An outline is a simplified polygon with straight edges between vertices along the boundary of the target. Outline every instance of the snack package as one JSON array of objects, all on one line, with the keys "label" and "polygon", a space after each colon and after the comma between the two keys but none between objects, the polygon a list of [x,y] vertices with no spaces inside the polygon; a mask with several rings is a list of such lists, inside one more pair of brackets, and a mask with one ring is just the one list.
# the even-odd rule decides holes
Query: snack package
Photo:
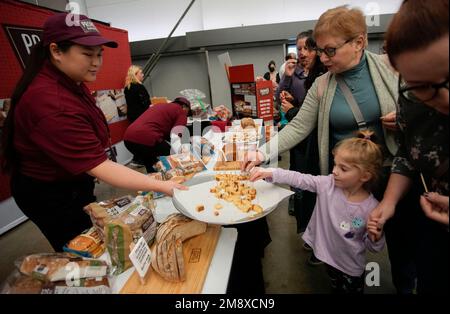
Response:
[{"label": "snack package", "polygon": [[111,288],[107,277],[85,278],[77,280],[69,281],[44,282],[29,276],[21,274],[19,271],[15,270],[5,281],[0,289],[0,294],[111,294]]},{"label": "snack package", "polygon": [[160,161],[155,165],[155,169],[161,172],[166,173],[170,170],[174,169],[178,169],[182,172],[184,176],[195,173],[200,172],[206,169],[202,162],[195,157],[191,152],[185,152],[187,153],[178,154],[167,156],[160,156],[159,159]]},{"label": "snack package", "polygon": [[92,227],[92,228],[84,232],[76,237],[63,247],[63,251],[67,252],[84,257],[93,258],[98,258],[104,253],[105,249],[102,238],[98,231],[96,227]]},{"label": "snack package", "polygon": [[182,169],[178,168],[175,168],[168,170],[164,175],[165,180],[170,180],[180,178],[180,179],[183,178],[184,180],[184,172]]},{"label": "snack package", "polygon": [[224,121],[225,121],[229,120],[232,116],[232,112],[227,108],[223,105],[218,105],[220,106],[217,106],[213,109],[216,117],[221,120]]},{"label": "snack package", "polygon": [[204,119],[208,119],[208,114],[212,114],[212,110],[210,108],[211,106],[205,102],[206,96],[203,92],[197,89],[186,89],[181,91],[180,90],[180,94],[187,98],[190,101],[191,105],[191,113],[193,117]]},{"label": "snack package", "polygon": [[77,279],[99,277],[103,277],[107,275],[108,269],[106,262],[100,260],[77,257],[68,253],[45,253],[41,254],[33,254],[21,259],[16,262],[18,268],[22,274],[29,276],[41,281],[46,282],[64,281],[70,279]]}]

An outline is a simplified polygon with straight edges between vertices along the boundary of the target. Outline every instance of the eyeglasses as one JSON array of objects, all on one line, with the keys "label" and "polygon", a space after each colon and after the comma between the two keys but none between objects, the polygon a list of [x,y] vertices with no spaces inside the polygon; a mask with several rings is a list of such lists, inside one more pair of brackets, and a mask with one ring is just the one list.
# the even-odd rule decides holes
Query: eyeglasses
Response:
[{"label": "eyeglasses", "polygon": [[355,38],[356,37],[349,39],[342,44],[336,47],[328,47],[321,49],[323,48],[315,47],[314,49],[319,57],[323,54],[321,53],[325,53],[326,56],[330,57],[330,58],[335,56],[336,54],[336,50],[342,47],[346,44],[354,40]]},{"label": "eyeglasses", "polygon": [[406,82],[403,81],[400,76],[399,81],[399,94],[405,98],[411,101],[416,101],[418,100],[423,102],[427,102],[433,100],[438,94],[440,89],[444,88],[449,89],[449,78],[442,82],[433,84],[431,83],[413,86],[408,86]]}]

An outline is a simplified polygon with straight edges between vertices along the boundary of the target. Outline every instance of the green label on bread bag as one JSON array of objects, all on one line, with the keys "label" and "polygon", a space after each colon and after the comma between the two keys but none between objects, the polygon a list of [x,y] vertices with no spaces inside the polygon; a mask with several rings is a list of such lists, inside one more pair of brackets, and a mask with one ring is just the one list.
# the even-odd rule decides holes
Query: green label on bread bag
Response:
[{"label": "green label on bread bag", "polygon": [[108,243],[108,251],[110,255],[111,261],[113,266],[117,267],[116,273],[122,273],[124,270],[124,244],[123,231],[120,227],[116,225],[109,224],[107,225],[108,231],[107,229]]}]

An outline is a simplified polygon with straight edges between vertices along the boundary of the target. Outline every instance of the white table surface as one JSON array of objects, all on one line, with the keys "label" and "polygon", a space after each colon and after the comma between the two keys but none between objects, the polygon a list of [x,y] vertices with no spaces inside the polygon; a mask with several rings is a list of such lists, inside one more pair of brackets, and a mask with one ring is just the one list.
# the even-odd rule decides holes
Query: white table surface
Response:
[{"label": "white table surface", "polygon": [[[236,228],[221,228],[221,230],[214,254],[203,286],[202,293],[205,294],[222,294],[226,293],[234,252],[234,250],[238,233]],[[158,223],[162,222],[169,214],[178,212],[172,204],[171,198],[167,197],[156,200],[157,205],[155,218]],[[118,294],[123,287],[134,272],[134,267],[132,267],[120,275],[110,277],[110,282],[112,293]],[[109,262],[109,255],[106,253],[101,257]],[[150,267],[149,271],[153,271]]]}]

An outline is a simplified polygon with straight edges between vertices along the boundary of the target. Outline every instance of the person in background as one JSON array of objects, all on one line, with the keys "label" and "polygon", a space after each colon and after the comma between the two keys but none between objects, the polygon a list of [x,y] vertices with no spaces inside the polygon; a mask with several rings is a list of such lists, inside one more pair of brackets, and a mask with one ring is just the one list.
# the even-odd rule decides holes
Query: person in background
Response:
[{"label": "person in background", "polygon": [[304,82],[307,76],[304,69],[312,59],[309,51],[306,49],[305,44],[307,38],[312,36],[312,31],[308,31],[297,34],[296,43],[299,59],[295,58],[289,59],[285,62],[285,72],[276,91],[275,96],[278,102],[282,105],[281,92],[288,92],[292,97],[291,104],[298,107],[303,101],[306,95],[306,92],[304,86]]},{"label": "person in background", "polygon": [[294,60],[297,59],[297,54],[293,52],[289,52],[285,57],[285,62],[280,66],[279,73],[280,79],[282,79],[284,75],[285,71],[285,67],[288,61],[292,59]]},{"label": "person in background", "polygon": [[[421,192],[428,192],[419,197],[423,212],[419,214],[416,223],[408,227],[408,234],[419,233],[419,237],[409,237],[404,241],[413,242],[417,268],[417,294],[438,294],[447,295],[449,291],[448,273],[449,257],[448,251],[449,243],[448,227],[449,223],[449,186],[448,181],[449,135],[448,119],[449,111],[449,2],[445,0],[427,1],[410,0],[404,2],[390,24],[386,36],[386,49],[391,63],[400,74],[397,120],[399,127],[398,137],[399,149],[394,159],[388,184],[382,200],[371,216],[375,221],[379,221],[380,228],[389,224],[391,219],[398,219],[396,206],[411,187],[424,185]],[[415,213],[410,209],[402,219],[406,220]]]},{"label": "person in background", "polygon": [[[322,63],[315,50],[316,44],[312,36],[312,30],[298,34],[297,47],[300,59],[303,66],[303,74],[305,78],[302,82],[306,93],[310,89],[316,78],[324,74],[327,70]],[[320,173],[318,160],[319,160],[317,141],[317,130],[313,130],[307,139],[290,150],[290,170],[316,175]],[[297,233],[303,233],[310,220],[314,207],[316,199],[316,195],[312,192],[299,190],[294,188],[296,192],[293,197],[290,208],[297,221]],[[280,96],[282,103],[282,109],[285,114],[288,121],[291,121],[297,114],[302,104],[296,104],[292,96],[286,91],[281,91]],[[313,266],[322,263],[312,255],[308,262]],[[308,244],[304,243],[303,248],[308,251],[312,251]]]},{"label": "person in background", "polygon": [[276,66],[275,61],[271,60],[268,65],[269,72],[266,72],[263,77],[264,77],[265,80],[269,80],[273,82],[274,84],[274,86],[279,86],[278,85],[280,81],[280,77],[277,71],[276,70]]},{"label": "person in background", "polygon": [[[281,125],[282,121],[281,122],[282,116],[281,118],[282,113],[280,113],[281,109],[281,106],[280,99],[276,97],[276,92],[278,88],[277,84],[274,94],[274,125],[278,125],[279,123],[279,127],[283,127],[285,125]],[[280,67],[279,71],[280,81],[282,80],[285,72],[285,67],[287,63],[288,60],[293,59],[297,59],[297,55],[295,53],[291,52],[285,56],[285,61]],[[283,122],[287,121],[285,117]]]},{"label": "person in background", "polygon": [[[371,140],[373,132],[367,130],[359,133],[357,138],[350,138],[339,142],[333,150],[334,164],[332,174],[327,176],[315,176],[287,170],[270,168],[253,168],[250,177],[250,181],[264,179],[276,183],[286,184],[317,193],[317,200],[312,217],[302,238],[314,249],[316,256],[326,264],[333,292],[339,294],[363,294],[365,282],[366,250],[377,252],[382,250],[385,242],[382,232],[377,230],[377,221],[367,222],[370,211],[379,203],[371,192],[371,188],[379,176],[381,171],[383,160],[383,155],[380,147]],[[368,231],[377,236],[372,239],[368,237]]]},{"label": "person in background", "polygon": [[143,83],[144,75],[141,67],[132,64],[128,70],[127,75],[125,79],[125,83],[124,92],[127,105],[127,117],[130,123],[132,123],[149,108],[150,104],[150,97]]},{"label": "person in background", "polygon": [[[131,65],[128,70],[125,80],[124,94],[127,105],[127,118],[131,125],[138,117],[148,109],[151,103],[149,94],[148,94],[147,90],[143,84],[144,75],[141,67],[135,65]],[[135,155],[132,160],[131,165],[140,167],[144,164],[143,160],[139,160]]]},{"label": "person in background", "polygon": [[93,22],[84,15],[71,14],[71,19],[81,23],[69,26],[66,22],[69,13],[60,13],[49,17],[44,24],[42,40],[35,46],[24,72],[11,97],[11,107],[5,123],[2,150],[2,169],[11,175],[11,192],[18,206],[29,219],[34,222],[51,244],[55,251],[61,251],[65,244],[83,231],[92,226],[89,216],[83,210],[84,206],[96,200],[94,193],[94,177],[116,187],[139,191],[158,191],[171,195],[174,188],[186,189],[175,182],[160,182],[107,159],[106,149],[111,149],[109,129],[103,113],[96,105],[95,101],[84,82],[94,82],[103,62],[103,46],[115,48],[118,44],[101,36]]},{"label": "person in background", "polygon": [[[327,70],[321,61],[315,50],[316,48],[316,43],[314,39],[312,30],[300,33],[297,37],[297,46],[301,67],[301,71],[298,75],[296,74],[299,67],[295,67],[294,59],[288,59],[291,61],[287,63],[288,71],[288,76],[292,77],[291,72],[296,78],[300,78],[298,84],[294,84],[293,82],[283,82],[277,91],[279,94],[282,110],[286,115],[287,120],[290,121],[296,116],[307,92],[314,82],[316,78],[324,74]],[[300,95],[302,91],[296,91],[302,87],[304,91],[305,96],[300,96],[296,98],[291,95],[295,94]]]},{"label": "person in background", "polygon": [[153,166],[157,161],[157,157],[170,155],[171,147],[170,143],[171,141],[172,129],[177,126],[186,126],[187,122],[187,117],[190,111],[190,101],[183,97],[178,97],[172,103],[156,104],[148,109],[126,129],[124,136],[124,143],[126,148],[135,155],[138,159],[142,161],[148,173],[155,172]]},{"label": "person in background", "polygon": [[[331,149],[340,140],[353,136],[354,132],[364,127],[358,125],[354,114],[341,88],[347,86],[356,103],[365,123],[365,127],[374,131],[382,147],[385,158],[382,180],[374,194],[380,201],[386,185],[393,158],[398,149],[395,137],[395,114],[398,97],[398,75],[387,62],[387,58],[370,52],[366,48],[368,44],[366,20],[361,10],[342,6],[327,11],[321,15],[314,29],[314,36],[317,45],[316,51],[329,72],[316,79],[309,91],[296,117],[278,133],[278,151],[268,151],[269,145],[262,146],[256,153],[249,153],[241,168],[248,171],[255,165],[265,161],[275,160],[278,154],[290,149],[302,141],[317,127],[320,171],[322,175],[328,175],[332,170]],[[418,234],[402,231],[410,230],[411,224],[415,223],[415,214],[420,211],[418,195],[412,190],[398,205],[396,215],[401,216],[406,215],[405,219],[394,219],[384,228],[391,267],[392,279],[398,293],[412,293],[415,287],[414,242]],[[338,77],[342,84],[338,84]]]}]

